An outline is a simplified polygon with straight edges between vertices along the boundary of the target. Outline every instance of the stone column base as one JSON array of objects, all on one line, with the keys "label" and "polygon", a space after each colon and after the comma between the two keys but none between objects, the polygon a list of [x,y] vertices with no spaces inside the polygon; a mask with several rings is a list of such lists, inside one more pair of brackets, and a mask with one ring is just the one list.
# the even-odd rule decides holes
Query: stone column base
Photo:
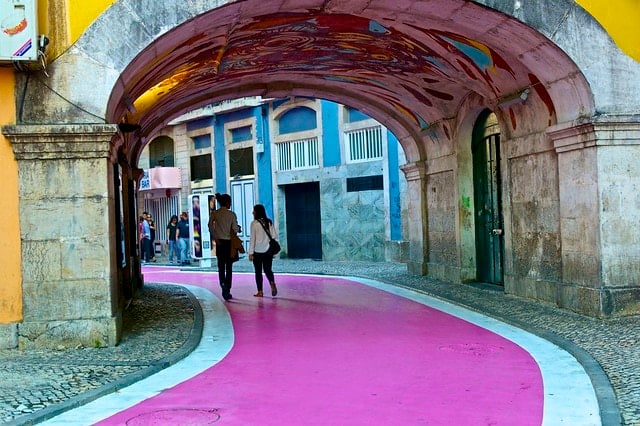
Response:
[{"label": "stone column base", "polygon": [[587,316],[599,318],[609,318],[636,315],[640,315],[640,288],[626,287],[613,288],[609,287],[596,288],[559,282],[554,282],[506,276],[505,281],[505,293],[517,296],[540,301]]},{"label": "stone column base", "polygon": [[407,263],[407,271],[412,274],[427,275],[427,263],[428,255],[427,248],[428,240],[426,194],[426,165],[423,163],[411,163],[405,165],[401,168],[405,174],[407,181],[407,193],[409,197],[407,201],[407,206],[409,213],[409,220],[407,226],[407,234],[409,238],[408,242],[407,251],[408,258]]},{"label": "stone column base", "polygon": [[99,318],[35,322],[25,322],[18,325],[17,332],[18,348],[71,348],[80,346],[93,348],[115,346],[120,339],[119,333],[122,328],[122,316],[110,318]]},{"label": "stone column base", "polygon": [[427,263],[425,262],[416,262],[411,261],[407,262],[407,271],[409,274],[420,275],[427,275],[428,270]]},{"label": "stone column base", "polygon": [[443,263],[428,262],[427,265],[428,273],[429,277],[437,280],[449,282],[457,284],[462,282],[461,268],[455,265]]},{"label": "stone column base", "polygon": [[11,324],[0,324],[0,349],[14,349],[18,347],[18,323],[13,323]]},{"label": "stone column base", "polygon": [[640,315],[640,288],[591,288],[567,285],[560,285],[558,292],[558,306],[584,315],[601,318],[609,318],[636,315]]},{"label": "stone column base", "polygon": [[385,261],[405,263],[409,257],[409,241],[391,241],[387,240],[385,243]]}]

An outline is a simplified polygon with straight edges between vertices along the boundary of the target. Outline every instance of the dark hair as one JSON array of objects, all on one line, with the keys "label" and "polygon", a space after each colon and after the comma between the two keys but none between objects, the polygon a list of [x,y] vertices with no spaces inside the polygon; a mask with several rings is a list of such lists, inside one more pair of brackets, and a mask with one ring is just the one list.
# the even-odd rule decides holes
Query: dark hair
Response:
[{"label": "dark hair", "polygon": [[175,218],[176,222],[178,220],[178,216],[174,214],[174,215],[171,216],[170,221],[171,223]]},{"label": "dark hair", "polygon": [[226,194],[221,194],[217,193],[216,196],[218,203],[222,206],[228,207],[228,209],[231,205],[231,196],[225,193]]},{"label": "dark hair", "polygon": [[267,217],[266,212],[264,205],[260,204],[256,204],[253,209],[255,213],[255,219],[258,220],[264,220],[267,224],[271,224],[273,222]]}]

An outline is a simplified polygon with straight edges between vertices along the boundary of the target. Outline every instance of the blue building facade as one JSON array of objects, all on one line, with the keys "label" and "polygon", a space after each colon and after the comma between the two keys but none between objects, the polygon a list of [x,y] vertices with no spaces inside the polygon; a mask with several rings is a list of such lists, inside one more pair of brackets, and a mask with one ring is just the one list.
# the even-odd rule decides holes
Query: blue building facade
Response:
[{"label": "blue building facade", "polygon": [[[174,209],[183,210],[189,194],[230,193],[243,230],[241,238],[248,244],[253,204],[264,204],[268,214],[274,220],[282,248],[281,257],[330,260],[402,261],[406,245],[403,228],[404,194],[406,183],[401,167],[404,163],[404,154],[395,136],[379,123],[357,110],[330,101],[308,98],[294,98],[267,100],[252,98],[221,103],[188,114],[173,122],[156,138],[151,141],[140,160],[140,166],[151,173],[156,166],[180,168],[183,184],[181,190],[170,193],[159,187],[144,193],[144,208],[155,213],[161,229]],[[174,164],[159,163],[158,153],[166,153],[173,150]]]}]

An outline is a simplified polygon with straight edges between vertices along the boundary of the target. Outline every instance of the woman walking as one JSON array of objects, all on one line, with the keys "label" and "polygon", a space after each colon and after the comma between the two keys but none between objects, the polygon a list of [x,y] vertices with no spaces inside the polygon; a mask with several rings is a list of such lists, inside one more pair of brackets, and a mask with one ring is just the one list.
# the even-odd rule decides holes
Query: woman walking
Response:
[{"label": "woman walking", "polygon": [[263,297],[263,279],[262,275],[263,271],[269,281],[271,289],[271,293],[274,298],[277,294],[277,289],[272,268],[273,255],[269,253],[269,241],[276,238],[276,232],[272,221],[266,215],[265,207],[261,204],[256,204],[253,209],[254,220],[251,222],[250,231],[249,260],[253,262],[255,273],[255,278],[257,289],[257,293],[253,296],[258,297]]}]

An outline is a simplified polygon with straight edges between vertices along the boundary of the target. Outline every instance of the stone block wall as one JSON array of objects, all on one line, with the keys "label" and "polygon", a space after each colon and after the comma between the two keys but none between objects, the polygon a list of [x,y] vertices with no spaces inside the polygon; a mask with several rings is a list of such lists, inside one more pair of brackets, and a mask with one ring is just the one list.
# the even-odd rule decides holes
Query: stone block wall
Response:
[{"label": "stone block wall", "polygon": [[426,191],[428,215],[427,220],[429,244],[428,257],[430,275],[439,279],[454,280],[459,280],[459,263],[456,218],[455,211],[457,207],[454,174],[452,170],[448,170],[429,175],[427,179],[427,187]]},{"label": "stone block wall", "polygon": [[385,212],[389,209],[385,204],[384,190],[374,190],[347,192],[346,179],[353,176],[379,175],[383,173],[381,161],[373,161],[364,163],[324,168],[320,181],[320,196],[322,231],[323,260],[340,260],[349,259],[365,261],[385,261],[385,242],[387,238],[385,228]]},{"label": "stone block wall", "polygon": [[110,142],[115,130],[114,126],[57,125],[53,126],[16,126],[5,130],[5,134],[10,138],[18,161],[22,251],[23,305],[23,321],[16,328],[19,346],[55,347],[64,346],[97,346],[114,345],[118,342],[121,325],[120,301],[118,296],[115,247],[113,167],[110,161]]},{"label": "stone block wall", "polygon": [[612,146],[606,146],[598,148],[598,166],[600,206],[602,221],[601,227],[602,233],[602,248],[604,261],[602,267],[602,278],[604,283],[609,286],[620,287],[640,287],[640,232],[637,232],[640,222],[640,140],[634,145]]},{"label": "stone block wall", "polygon": [[506,209],[505,213],[509,215],[510,228],[507,233],[510,262],[505,262],[505,285],[508,292],[554,303],[556,298],[554,287],[562,280],[562,267],[559,218],[558,169],[555,151],[545,151],[509,159],[508,164],[508,186],[510,190],[505,201]]},{"label": "stone block wall", "polygon": [[[385,215],[388,208],[385,204],[384,190],[378,190],[351,192],[346,192],[346,179],[351,176],[362,176],[382,174],[382,164],[378,161],[354,165],[331,167],[320,169],[298,170],[294,172],[278,173],[276,182],[277,186],[307,182],[320,182],[320,206],[323,260],[338,260],[385,261],[385,246],[387,239],[385,225]],[[275,214],[280,223],[286,223],[286,202],[283,191],[278,191]],[[286,257],[286,228],[279,230],[283,253]]]}]

